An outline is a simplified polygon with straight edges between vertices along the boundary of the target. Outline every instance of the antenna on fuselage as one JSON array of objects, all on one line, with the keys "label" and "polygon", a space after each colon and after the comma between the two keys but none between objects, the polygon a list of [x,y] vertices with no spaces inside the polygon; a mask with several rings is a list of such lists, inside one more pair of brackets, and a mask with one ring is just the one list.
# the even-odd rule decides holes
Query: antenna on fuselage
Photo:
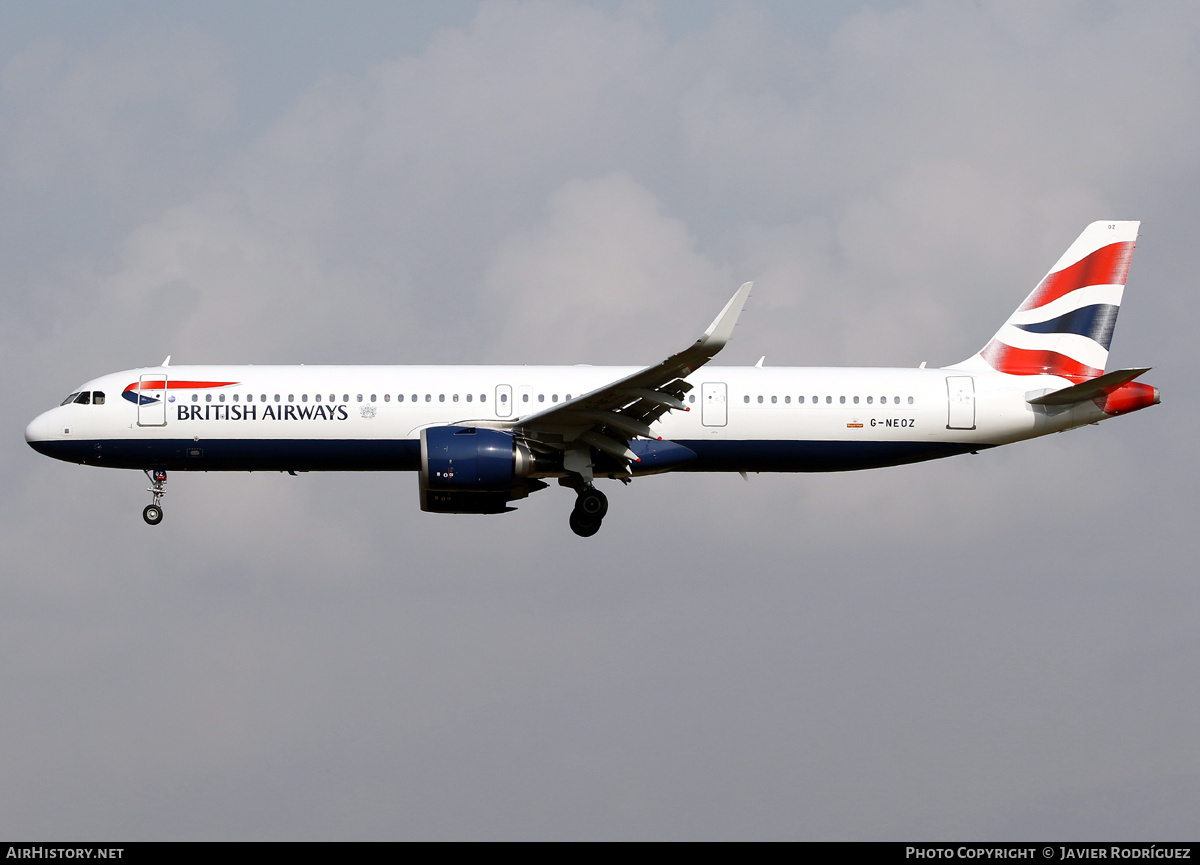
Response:
[{"label": "antenna on fuselage", "polygon": [[160,366],[165,368],[168,367],[171,359],[171,355],[168,355],[161,364]]}]

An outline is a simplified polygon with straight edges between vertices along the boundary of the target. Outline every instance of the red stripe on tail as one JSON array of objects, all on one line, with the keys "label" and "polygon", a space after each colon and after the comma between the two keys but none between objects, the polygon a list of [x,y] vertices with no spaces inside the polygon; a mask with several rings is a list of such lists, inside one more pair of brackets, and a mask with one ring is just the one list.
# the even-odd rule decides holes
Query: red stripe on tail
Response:
[{"label": "red stripe on tail", "polygon": [[1013,375],[1056,375],[1080,382],[1102,375],[1103,371],[1083,364],[1063,354],[1046,349],[1034,350],[1015,348],[993,339],[980,354],[995,369],[1000,372]]},{"label": "red stripe on tail", "polygon": [[1019,311],[1031,309],[1044,305],[1079,288],[1092,285],[1125,284],[1134,247],[1133,240],[1108,245],[1093,252],[1079,261],[1061,270],[1048,274],[1024,303]]}]

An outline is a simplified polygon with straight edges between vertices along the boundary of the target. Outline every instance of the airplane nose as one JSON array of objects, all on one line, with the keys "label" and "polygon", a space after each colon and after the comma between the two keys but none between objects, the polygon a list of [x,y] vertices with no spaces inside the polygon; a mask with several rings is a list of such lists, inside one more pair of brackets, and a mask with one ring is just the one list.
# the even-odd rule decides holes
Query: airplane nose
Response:
[{"label": "airplane nose", "polygon": [[47,421],[44,414],[38,416],[28,424],[25,430],[25,439],[32,447],[38,442],[44,441],[47,437],[46,433]]}]

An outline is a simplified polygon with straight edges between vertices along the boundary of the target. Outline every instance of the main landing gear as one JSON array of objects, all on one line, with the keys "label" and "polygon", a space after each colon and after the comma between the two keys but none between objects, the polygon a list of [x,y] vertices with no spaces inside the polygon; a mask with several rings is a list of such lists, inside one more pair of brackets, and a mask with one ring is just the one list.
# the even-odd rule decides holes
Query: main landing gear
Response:
[{"label": "main landing gear", "polygon": [[580,491],[570,518],[570,526],[574,533],[582,537],[590,537],[598,532],[608,509],[607,497],[601,492],[589,485]]},{"label": "main landing gear", "polygon": [[165,486],[167,479],[167,474],[165,470],[143,470],[151,484],[147,491],[153,493],[153,502],[143,509],[143,518],[148,525],[156,525],[162,521],[163,511],[160,503],[162,497],[165,493]]}]

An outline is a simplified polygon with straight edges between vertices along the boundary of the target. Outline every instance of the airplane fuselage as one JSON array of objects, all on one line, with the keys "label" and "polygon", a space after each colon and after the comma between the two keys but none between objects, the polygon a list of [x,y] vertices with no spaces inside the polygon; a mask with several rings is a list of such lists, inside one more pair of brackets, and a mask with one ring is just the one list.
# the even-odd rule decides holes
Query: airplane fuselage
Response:
[{"label": "airplane fuselage", "polygon": [[[39,452],[68,462],[117,468],[216,471],[419,470],[421,429],[442,426],[503,426],[636,372],[636,367],[564,366],[182,366],[128,370],[88,381],[78,392],[104,394],[103,404],[70,402],[42,414],[29,425],[26,437]],[[802,472],[851,470],[922,461],[1012,442],[1108,418],[1092,401],[1060,409],[1030,406],[1028,395],[1072,384],[1057,376],[1030,377],[949,369],[708,367],[691,376],[686,412],[671,411],[650,426],[654,434],[695,454],[670,465],[649,464],[633,474],[665,470]]]}]

